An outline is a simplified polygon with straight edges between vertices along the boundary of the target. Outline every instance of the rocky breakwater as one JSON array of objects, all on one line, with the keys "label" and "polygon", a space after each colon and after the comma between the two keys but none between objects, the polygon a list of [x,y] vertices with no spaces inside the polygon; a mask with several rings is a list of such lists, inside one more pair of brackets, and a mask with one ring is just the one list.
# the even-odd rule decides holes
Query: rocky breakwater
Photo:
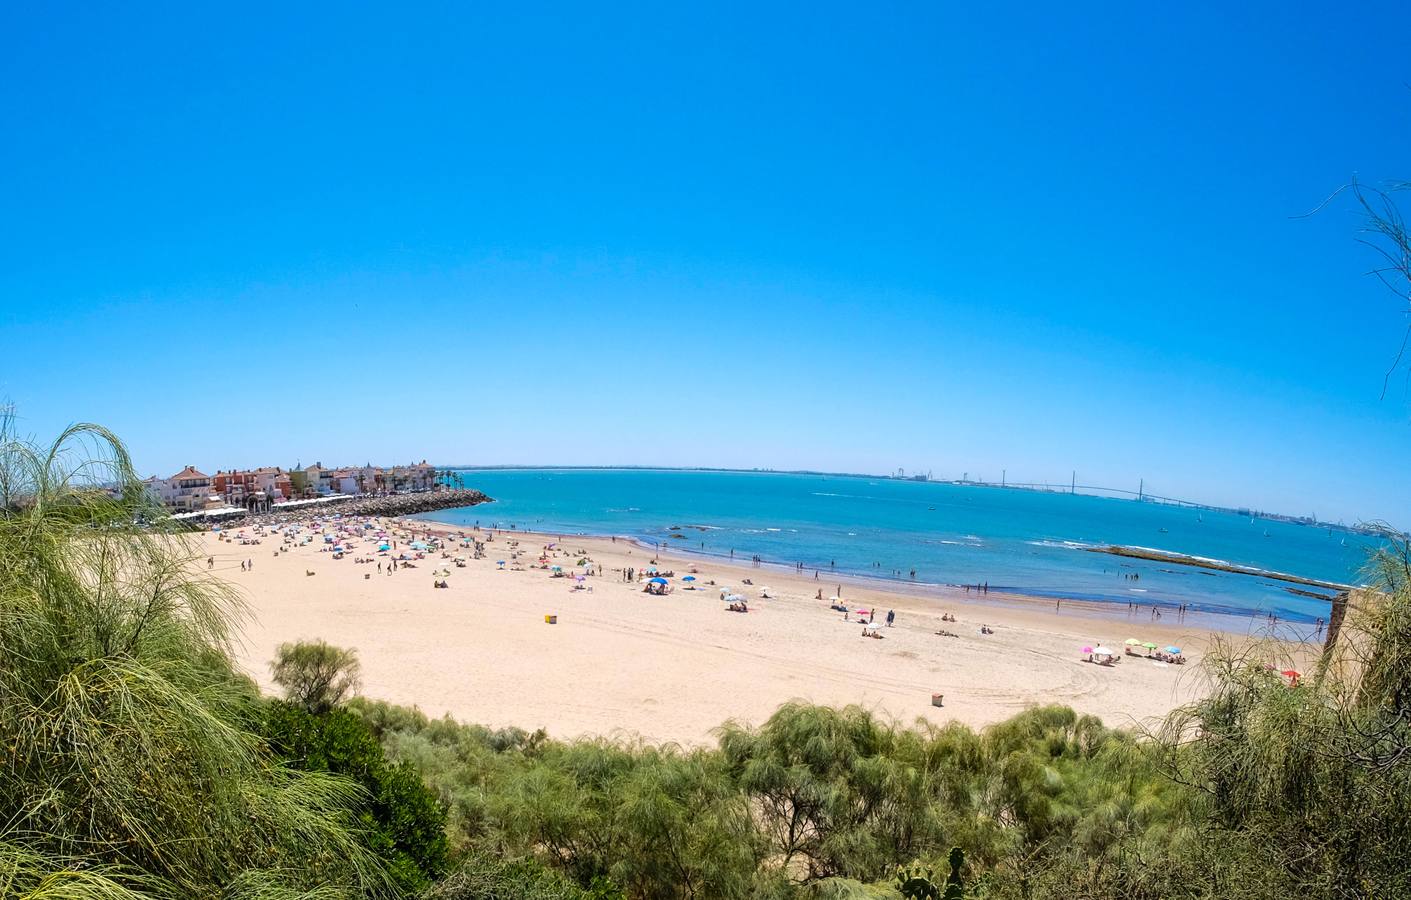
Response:
[{"label": "rocky breakwater", "polygon": [[450,508],[468,507],[493,500],[478,489],[444,489],[422,492],[369,496],[351,496],[346,499],[330,498],[325,502],[296,503],[275,505],[268,512],[252,513],[239,520],[243,525],[264,522],[283,522],[307,520],[335,515],[383,517],[390,518]]}]

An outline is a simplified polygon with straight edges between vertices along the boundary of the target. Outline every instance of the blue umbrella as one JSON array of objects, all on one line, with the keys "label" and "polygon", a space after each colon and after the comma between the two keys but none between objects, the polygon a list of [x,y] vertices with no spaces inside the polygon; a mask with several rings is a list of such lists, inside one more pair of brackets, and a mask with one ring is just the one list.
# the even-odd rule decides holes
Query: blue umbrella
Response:
[{"label": "blue umbrella", "polygon": [[650,583],[657,584],[667,584],[668,580],[659,576],[654,578],[650,579]]},{"label": "blue umbrella", "polygon": [[691,575],[683,576],[683,581],[692,582],[696,580],[695,576]]},{"label": "blue umbrella", "polygon": [[1182,652],[1180,647],[1168,646],[1164,649],[1169,653],[1178,655]]}]

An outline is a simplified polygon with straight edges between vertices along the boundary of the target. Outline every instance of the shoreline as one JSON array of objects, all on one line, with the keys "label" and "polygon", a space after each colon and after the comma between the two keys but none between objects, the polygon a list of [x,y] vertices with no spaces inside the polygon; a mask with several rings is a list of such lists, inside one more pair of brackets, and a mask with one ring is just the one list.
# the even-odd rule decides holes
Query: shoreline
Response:
[{"label": "shoreline", "polygon": [[[1175,618],[1179,605],[1171,602],[1130,600],[1130,606],[1124,608],[1120,600],[1083,596],[1057,590],[1049,592],[993,587],[986,591],[965,591],[966,586],[947,582],[921,582],[859,572],[817,569],[761,558],[759,563],[715,552],[692,549],[686,541],[654,543],[641,536],[508,528],[492,525],[473,526],[435,520],[435,511],[407,517],[403,521],[462,531],[484,531],[498,534],[561,541],[569,539],[626,542],[646,552],[683,563],[769,571],[778,579],[796,575],[804,577],[815,571],[828,576],[818,580],[822,584],[849,584],[858,589],[880,595],[941,602],[958,599],[970,604],[1027,609],[1050,607],[1088,614],[1095,618],[1113,621],[1131,621],[1133,612],[1158,609],[1162,618],[1152,623],[1159,625]],[[1241,637],[1268,636],[1270,621],[1258,611],[1236,612],[1224,607],[1213,610],[1197,602],[1186,603],[1187,611],[1178,624]],[[1276,621],[1280,640],[1299,642],[1318,641],[1313,620],[1285,614]]]},{"label": "shoreline", "polygon": [[[268,664],[283,642],[318,638],[359,652],[365,696],[493,727],[543,728],[555,737],[614,736],[702,747],[727,720],[759,724],[792,699],[836,707],[856,704],[896,721],[985,727],[1035,705],[1064,704],[1116,727],[1142,728],[1204,693],[1202,661],[1210,648],[1225,641],[1200,622],[1112,614],[1100,604],[1047,603],[1001,593],[913,595],[768,567],[656,552],[629,540],[473,529],[419,519],[332,516],[320,522],[301,521],[201,534],[211,573],[237,586],[251,615],[238,634],[236,661],[264,690],[275,691]],[[1128,639],[1180,647],[1187,664],[1174,665],[1144,652],[1120,656]],[[668,593],[650,593],[639,575],[654,558],[672,579]],[[1290,643],[1268,648],[1300,669],[1315,649]],[[1105,645],[1119,649],[1118,665],[1095,665],[1083,649]],[[748,613],[730,612],[720,598],[729,591],[747,596]],[[868,639],[856,614],[869,609],[882,639]],[[840,586],[848,614],[833,610],[829,599]]]}]

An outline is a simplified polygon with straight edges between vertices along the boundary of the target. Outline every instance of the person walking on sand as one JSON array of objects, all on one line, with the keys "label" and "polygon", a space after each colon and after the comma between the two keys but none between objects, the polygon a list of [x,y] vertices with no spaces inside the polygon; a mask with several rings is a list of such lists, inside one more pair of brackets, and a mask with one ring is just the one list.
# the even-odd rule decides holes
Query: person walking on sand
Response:
[{"label": "person walking on sand", "polygon": [[887,627],[892,627],[895,619],[895,614],[894,610],[889,610],[886,616],[886,623]]}]

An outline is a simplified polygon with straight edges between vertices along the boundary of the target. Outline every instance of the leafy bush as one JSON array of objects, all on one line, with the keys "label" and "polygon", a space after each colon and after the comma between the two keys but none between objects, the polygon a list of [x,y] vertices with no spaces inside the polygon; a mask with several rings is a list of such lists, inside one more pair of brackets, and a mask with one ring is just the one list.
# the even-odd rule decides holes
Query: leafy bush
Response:
[{"label": "leafy bush", "polygon": [[623,894],[608,883],[601,881],[594,887],[587,889],[578,886],[570,879],[530,859],[503,860],[481,855],[475,855],[462,862],[455,872],[425,895],[425,900],[618,900]]},{"label": "leafy bush", "polygon": [[409,763],[390,764],[380,743],[362,719],[347,710],[335,709],[316,715],[290,702],[270,701],[264,733],[274,751],[291,766],[304,771],[329,772],[353,779],[366,790],[365,800],[356,807],[370,846],[386,863],[397,885],[407,891],[421,890],[445,872],[447,857],[444,809]]},{"label": "leafy bush", "polygon": [[356,691],[360,678],[360,667],[355,650],[335,647],[320,640],[281,644],[271,665],[272,679],[285,690],[286,699],[315,714],[326,712],[338,705]]}]

